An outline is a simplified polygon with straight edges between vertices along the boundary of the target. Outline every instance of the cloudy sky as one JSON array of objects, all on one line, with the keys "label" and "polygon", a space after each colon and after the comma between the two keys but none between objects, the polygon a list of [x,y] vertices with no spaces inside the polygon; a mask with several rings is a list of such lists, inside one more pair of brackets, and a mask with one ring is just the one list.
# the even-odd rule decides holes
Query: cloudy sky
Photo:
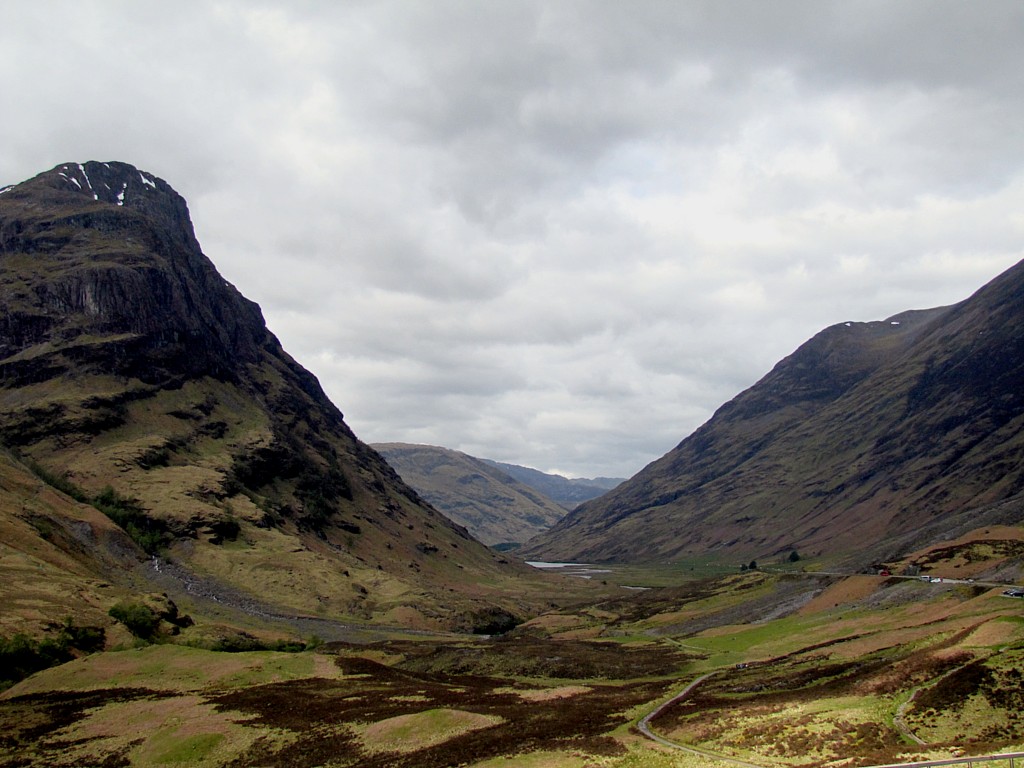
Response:
[{"label": "cloudy sky", "polygon": [[1024,256],[1024,4],[1016,0],[827,0],[729,2],[722,0],[397,0],[165,2],[129,0],[9,0],[0,24],[0,185],[17,182],[64,162],[124,160],[163,178],[187,199],[202,249],[227,279],[258,304],[287,350],[315,374],[362,439],[438,444],[480,456],[578,476],[629,476],[673,446],[825,325],[957,302]]}]

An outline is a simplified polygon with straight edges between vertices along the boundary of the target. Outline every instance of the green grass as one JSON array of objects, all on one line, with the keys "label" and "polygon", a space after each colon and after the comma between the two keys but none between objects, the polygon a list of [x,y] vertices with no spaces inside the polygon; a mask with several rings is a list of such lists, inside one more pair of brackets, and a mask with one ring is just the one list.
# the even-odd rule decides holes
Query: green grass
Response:
[{"label": "green grass", "polygon": [[165,732],[152,739],[151,746],[153,753],[150,758],[155,765],[167,765],[180,764],[191,765],[209,756],[225,739],[224,735],[219,733],[210,733],[181,737],[173,732]]},{"label": "green grass", "polygon": [[740,572],[738,563],[709,557],[684,558],[668,563],[615,564],[602,565],[599,567],[609,569],[609,573],[594,576],[600,580],[621,586],[635,586],[652,588],[678,586],[692,581],[729,575]]},{"label": "green grass", "polygon": [[[644,745],[630,747],[626,755],[618,757],[591,758],[586,764],[606,768],[735,768],[733,764],[707,756],[680,751],[669,752]],[[548,764],[541,764],[547,768]]]},{"label": "green grass", "polygon": [[21,683],[17,692],[29,692],[49,690],[80,691],[116,687],[132,687],[162,690],[195,691],[210,688],[231,690],[276,681],[302,678],[314,674],[313,653],[287,653],[268,651],[233,653],[222,653],[170,644],[158,644],[140,648],[106,652],[70,661],[60,667],[46,670]]},{"label": "green grass", "polygon": [[797,650],[807,645],[805,633],[821,624],[821,620],[816,617],[789,616],[758,624],[750,625],[728,634],[709,636],[705,634],[685,641],[689,645],[701,648],[714,656],[727,656],[721,663],[726,663],[735,655],[746,655],[756,651],[767,654],[776,655]]}]

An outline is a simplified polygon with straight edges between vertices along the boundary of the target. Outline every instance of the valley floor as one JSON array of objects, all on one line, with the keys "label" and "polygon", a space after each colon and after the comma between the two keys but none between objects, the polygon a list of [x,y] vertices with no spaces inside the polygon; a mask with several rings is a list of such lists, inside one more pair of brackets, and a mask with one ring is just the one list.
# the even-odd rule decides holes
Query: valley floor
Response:
[{"label": "valley floor", "polygon": [[[398,637],[357,644],[332,642],[304,652],[218,652],[164,642],[96,653],[33,675],[0,695],[0,766],[272,766],[540,768],[724,768],[732,759],[760,766],[860,766],[1015,750],[1024,746],[1024,600],[1007,598],[1001,589],[966,583],[937,583],[872,575],[838,576],[754,572],[683,581],[657,589],[622,591],[622,597],[538,616],[504,637]],[[651,717],[650,726],[662,738],[703,752],[682,752],[644,738],[636,725],[665,701],[710,672],[688,696]],[[637,570],[607,574],[609,581],[646,578]]]}]

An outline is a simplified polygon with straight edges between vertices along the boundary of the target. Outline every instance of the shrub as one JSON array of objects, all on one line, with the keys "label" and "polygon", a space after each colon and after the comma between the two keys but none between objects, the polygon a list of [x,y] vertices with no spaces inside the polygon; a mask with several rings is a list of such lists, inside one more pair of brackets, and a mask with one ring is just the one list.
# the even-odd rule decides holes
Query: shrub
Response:
[{"label": "shrub", "polygon": [[[110,486],[105,487],[100,493],[92,497],[64,476],[50,472],[36,462],[25,459],[25,464],[38,478],[52,487],[79,502],[90,504],[103,513],[124,530],[133,541],[148,554],[155,554],[167,542],[167,528],[162,522],[149,517],[137,501],[121,496]],[[45,521],[41,521],[37,526],[41,536],[47,539],[52,535],[53,529]]]},{"label": "shrub", "polygon": [[299,640],[286,640],[264,641],[244,632],[240,633],[219,638],[210,648],[210,650],[229,653],[259,651],[272,651],[292,653],[299,653],[311,647]]},{"label": "shrub", "polygon": [[102,650],[105,644],[105,631],[102,627],[94,626],[76,626],[69,616],[60,629],[60,636],[67,645],[86,653],[90,653]]},{"label": "shrub", "polygon": [[29,459],[23,459],[26,466],[41,480],[57,490],[69,496],[75,500],[84,503],[89,503],[88,495],[80,488],[63,475],[58,475],[49,471],[34,461]]},{"label": "shrub", "polygon": [[58,635],[35,640],[20,632],[9,639],[0,635],[0,689],[5,688],[41,670],[67,662],[74,658],[73,649],[88,653],[101,649],[105,641],[105,633],[102,627],[77,627],[69,617],[61,627]]},{"label": "shrub", "polygon": [[347,479],[340,469],[334,466],[324,469],[312,466],[306,468],[297,478],[295,495],[303,502],[303,521],[315,530],[322,530],[337,509],[339,499],[352,499],[352,492]]},{"label": "shrub", "polygon": [[58,639],[47,638],[37,641],[20,632],[9,639],[0,636],[0,676],[5,687],[27,677],[36,672],[69,660],[73,657],[66,645]]},{"label": "shrub", "polygon": [[108,614],[117,621],[125,626],[134,636],[144,640],[151,640],[157,629],[161,618],[149,607],[140,603],[119,602],[109,610]]},{"label": "shrub", "polygon": [[498,635],[506,634],[514,629],[522,620],[500,607],[488,607],[475,612],[470,617],[470,629],[473,634]]},{"label": "shrub", "polygon": [[124,530],[127,535],[142,549],[149,554],[155,554],[166,544],[168,537],[167,527],[163,522],[150,517],[136,500],[121,496],[110,486],[106,486],[92,501],[93,506],[103,513]]}]

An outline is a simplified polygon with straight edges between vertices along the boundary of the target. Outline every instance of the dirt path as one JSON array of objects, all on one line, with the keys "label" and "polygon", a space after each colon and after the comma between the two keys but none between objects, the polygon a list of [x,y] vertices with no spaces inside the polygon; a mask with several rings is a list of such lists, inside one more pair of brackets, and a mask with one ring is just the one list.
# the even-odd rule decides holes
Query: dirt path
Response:
[{"label": "dirt path", "polygon": [[947,677],[976,662],[978,658],[973,658],[968,662],[958,666],[927,682],[913,689],[909,698],[898,707],[893,719],[894,726],[901,736],[912,741],[921,746],[927,746],[928,742],[922,739],[912,732],[905,720],[905,713],[914,702],[919,693],[926,688],[936,685]]},{"label": "dirt path", "polygon": [[727,757],[705,750],[676,743],[653,732],[650,727],[650,722],[667,708],[684,699],[701,684],[709,678],[719,673],[720,669],[705,674],[691,682],[685,689],[675,696],[662,704],[642,718],[637,725],[638,730],[646,737],[664,746],[700,756],[749,768],[763,768],[755,764],[732,758]]},{"label": "dirt path", "polygon": [[922,690],[923,686],[919,686],[913,690],[909,698],[899,706],[893,720],[893,724],[896,729],[903,738],[910,740],[924,747],[927,743],[911,731],[905,720],[904,716],[907,710],[914,702],[918,693]]}]

